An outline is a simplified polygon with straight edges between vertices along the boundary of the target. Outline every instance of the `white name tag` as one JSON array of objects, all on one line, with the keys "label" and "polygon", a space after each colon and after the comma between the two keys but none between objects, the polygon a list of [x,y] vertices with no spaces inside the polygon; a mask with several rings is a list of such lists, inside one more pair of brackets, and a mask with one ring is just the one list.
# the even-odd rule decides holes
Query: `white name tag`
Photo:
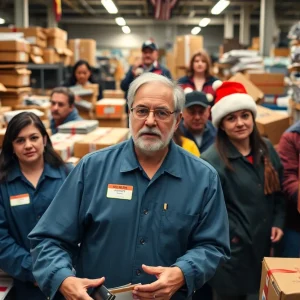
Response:
[{"label": "white name tag", "polygon": [[121,199],[124,200],[132,200],[133,186],[122,185],[114,184],[108,184],[107,194],[107,198]]},{"label": "white name tag", "polygon": [[30,199],[29,194],[19,194],[21,195],[10,196],[10,205],[13,206],[17,206],[30,204]]}]

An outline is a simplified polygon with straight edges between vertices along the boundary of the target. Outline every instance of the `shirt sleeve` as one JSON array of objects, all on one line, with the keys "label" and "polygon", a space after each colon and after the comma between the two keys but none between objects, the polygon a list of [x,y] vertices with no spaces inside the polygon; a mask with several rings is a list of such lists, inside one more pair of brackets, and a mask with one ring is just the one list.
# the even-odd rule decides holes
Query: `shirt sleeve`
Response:
[{"label": "shirt sleeve", "polygon": [[[83,159],[69,175],[40,221],[29,235],[31,246],[31,252],[33,260],[33,273],[41,289],[50,299],[54,298],[61,284],[67,277],[74,276],[73,269],[72,259],[75,258],[78,252],[78,248],[82,235],[82,229],[79,215],[81,200],[84,190],[83,174],[84,170]],[[59,215],[56,213],[59,211]]]},{"label": "shirt sleeve", "polygon": [[194,291],[198,289],[211,279],[219,265],[229,259],[230,253],[229,228],[227,211],[225,205],[223,194],[219,178],[217,174],[212,173],[210,176],[210,184],[205,199],[203,199],[203,207],[199,221],[191,236],[191,246],[184,256],[180,257],[173,266],[179,267],[182,271],[184,275],[188,293],[187,297],[190,297]]},{"label": "shirt sleeve", "polygon": [[126,92],[127,92],[131,83],[134,79],[135,78],[133,73],[132,71],[132,67],[130,67],[130,68],[126,74],[125,78],[122,81],[120,86],[123,91]]},{"label": "shirt sleeve", "polygon": [[299,166],[299,152],[296,148],[296,146],[293,142],[293,133],[286,133],[280,138],[279,148],[279,152],[280,158],[284,168],[283,179],[283,191],[287,196],[289,201],[292,201],[295,205],[297,204],[299,180],[298,176]]},{"label": "shirt sleeve", "polygon": [[3,206],[2,200],[0,197],[0,268],[16,279],[23,281],[27,281],[36,282],[32,273],[32,259],[30,253],[24,248],[17,244],[14,238],[10,235],[9,230],[9,226],[6,215],[5,210]]}]

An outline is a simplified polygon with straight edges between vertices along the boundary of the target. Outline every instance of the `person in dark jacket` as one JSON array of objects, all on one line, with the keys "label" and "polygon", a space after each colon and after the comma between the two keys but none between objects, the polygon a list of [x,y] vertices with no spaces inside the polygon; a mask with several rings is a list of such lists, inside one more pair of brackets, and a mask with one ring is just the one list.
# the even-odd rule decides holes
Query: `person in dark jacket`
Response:
[{"label": "person in dark jacket", "polygon": [[193,140],[198,147],[201,154],[210,147],[214,143],[216,134],[216,129],[208,119],[210,115],[210,107],[212,98],[210,98],[202,92],[197,91],[193,91],[186,94],[186,98],[185,107],[183,113],[183,119],[180,125],[180,129],[183,135],[187,138]]},{"label": "person in dark jacket", "polygon": [[299,171],[300,157],[300,121],[289,128],[282,136],[279,143],[278,150],[284,169],[283,184],[283,190],[285,194],[287,202],[286,201],[287,210],[285,234],[282,243],[283,248],[281,255],[284,257],[288,257],[295,258],[300,256],[300,206],[299,189],[300,175]]},{"label": "person in dark jacket", "polygon": [[52,117],[50,121],[50,127],[53,135],[58,132],[57,127],[68,122],[78,120],[82,120],[78,113],[78,111],[75,107],[74,103],[75,97],[72,91],[65,87],[56,87],[52,92],[50,97],[51,107],[51,115]]},{"label": "person in dark jacket", "polygon": [[274,148],[268,140],[261,137],[254,121],[257,111],[255,102],[247,92],[242,84],[235,82],[217,82],[213,84],[216,91],[216,102],[212,109],[212,122],[218,129],[216,143],[200,156],[212,165],[217,171],[220,177],[229,218],[231,246],[231,259],[219,268],[210,283],[214,290],[216,300],[239,300],[258,299],[263,256],[270,256],[271,244],[279,242],[283,235],[284,217],[285,219],[284,199],[281,189],[282,166],[279,157]]},{"label": "person in dark jacket", "polygon": [[156,74],[165,76],[170,79],[172,79],[171,73],[168,69],[161,65],[157,62],[158,56],[158,47],[152,40],[148,40],[143,43],[142,48],[142,64],[136,65],[131,66],[121,83],[121,88],[125,93],[125,98],[127,98],[127,92],[131,83],[136,77],[145,72],[151,72]]},{"label": "person in dark jacket", "polygon": [[72,74],[69,80],[65,82],[64,86],[67,87],[73,87],[77,85],[85,86],[86,85],[91,84],[95,84],[94,83],[99,85],[98,97],[98,101],[99,100],[103,98],[103,90],[101,85],[95,80],[93,75],[92,73],[92,69],[88,62],[85,60],[81,60],[77,61],[72,70]]},{"label": "person in dark jacket", "polygon": [[[212,87],[213,82],[214,82],[218,79],[213,76],[211,71],[212,65],[211,60],[208,54],[203,50],[202,50],[195,53],[192,57],[190,61],[190,65],[188,71],[187,76],[181,77],[178,82],[186,93],[196,90],[201,91],[206,94],[210,94],[214,96],[215,92]],[[210,104],[212,105],[215,103],[213,102]]]},{"label": "person in dark jacket", "polygon": [[0,236],[0,268],[14,278],[14,284],[15,300],[22,300],[26,299],[35,300],[43,300],[47,298],[40,290],[32,273],[32,258],[30,254],[30,243],[27,237],[30,232],[35,226],[48,207],[70,171],[72,167],[65,164],[55,151],[52,146],[50,139],[42,122],[34,113],[24,112],[15,116],[9,123],[4,138],[2,151],[0,155]]}]

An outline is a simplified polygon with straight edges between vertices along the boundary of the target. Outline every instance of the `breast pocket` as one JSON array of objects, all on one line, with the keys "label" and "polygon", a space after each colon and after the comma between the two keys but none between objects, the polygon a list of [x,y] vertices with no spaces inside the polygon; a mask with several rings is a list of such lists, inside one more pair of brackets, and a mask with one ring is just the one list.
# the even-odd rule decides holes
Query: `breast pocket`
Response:
[{"label": "breast pocket", "polygon": [[160,210],[160,222],[158,238],[158,251],[165,264],[169,265],[174,263],[178,257],[184,255],[189,248],[189,239],[194,229],[197,224],[199,219],[199,215],[192,215],[186,214],[173,210]]}]

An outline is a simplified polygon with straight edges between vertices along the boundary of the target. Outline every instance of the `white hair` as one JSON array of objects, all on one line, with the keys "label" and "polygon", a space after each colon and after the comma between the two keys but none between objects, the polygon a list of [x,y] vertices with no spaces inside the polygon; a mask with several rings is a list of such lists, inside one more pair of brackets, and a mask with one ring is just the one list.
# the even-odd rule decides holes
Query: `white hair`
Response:
[{"label": "white hair", "polygon": [[178,112],[182,112],[185,102],[185,97],[184,93],[182,89],[177,83],[177,82],[171,80],[164,76],[149,72],[147,72],[137,77],[130,85],[128,92],[127,98],[127,102],[129,110],[131,109],[134,101],[134,98],[139,88],[143,85],[148,83],[155,82],[161,83],[168,87],[172,90],[173,94],[174,104],[174,110]]}]

